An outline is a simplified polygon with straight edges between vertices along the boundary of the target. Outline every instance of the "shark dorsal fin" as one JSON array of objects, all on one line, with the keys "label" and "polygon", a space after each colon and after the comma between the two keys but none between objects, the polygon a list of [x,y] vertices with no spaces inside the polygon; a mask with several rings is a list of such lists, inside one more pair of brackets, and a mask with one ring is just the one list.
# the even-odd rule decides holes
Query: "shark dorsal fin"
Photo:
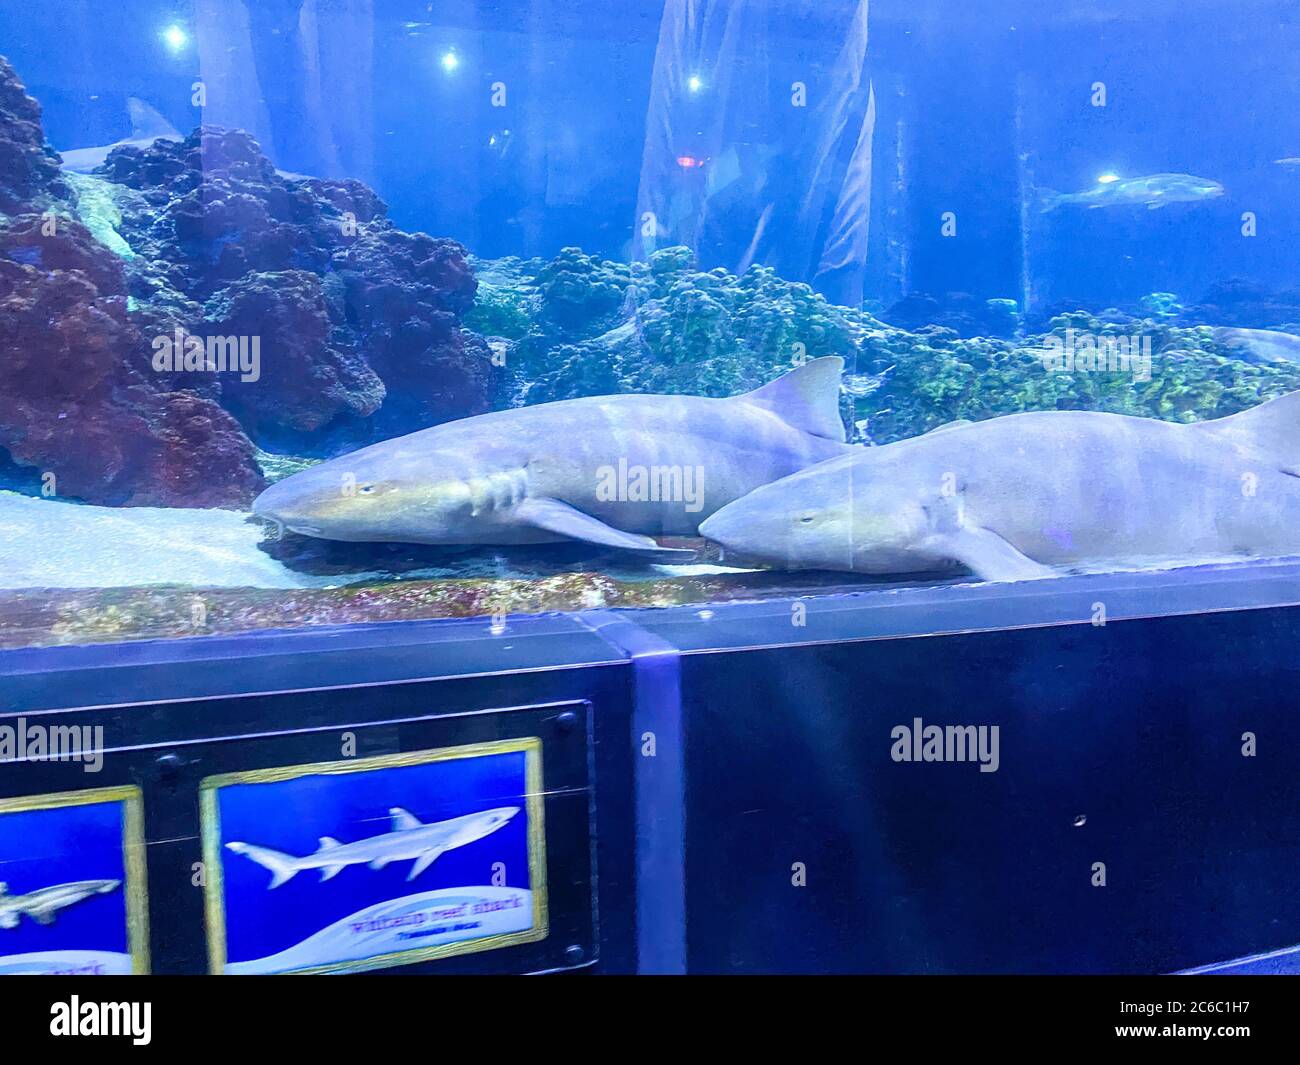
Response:
[{"label": "shark dorsal fin", "polygon": [[155,109],[137,97],[128,97],[127,108],[131,124],[131,140],[154,140],[159,138],[182,139],[178,131]]},{"label": "shark dorsal fin", "polygon": [[845,429],[839,412],[840,382],[844,361],[839,356],[828,356],[812,360],[757,389],[736,398],[741,401],[768,409],[790,425],[816,436],[840,442],[845,442]]},{"label": "shark dorsal fin", "polygon": [[1230,416],[1195,424],[1196,429],[1230,441],[1242,448],[1268,458],[1280,471],[1293,476],[1300,476],[1300,391],[1294,391]]},{"label": "shark dorsal fin", "polygon": [[393,831],[407,831],[422,827],[422,823],[415,817],[407,811],[398,807],[389,809]]},{"label": "shark dorsal fin", "polygon": [[341,846],[338,840],[329,836],[323,836],[319,838],[319,850],[327,850]]}]

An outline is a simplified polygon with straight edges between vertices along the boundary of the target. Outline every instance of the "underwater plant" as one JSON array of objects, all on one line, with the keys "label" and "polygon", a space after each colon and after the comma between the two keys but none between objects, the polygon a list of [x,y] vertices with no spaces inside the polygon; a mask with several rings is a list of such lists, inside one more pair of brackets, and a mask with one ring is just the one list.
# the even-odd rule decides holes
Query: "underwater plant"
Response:
[{"label": "underwater plant", "polygon": [[689,248],[660,249],[645,262],[626,264],[597,259],[570,247],[548,263],[511,261],[510,268],[536,300],[515,305],[532,312],[527,330],[508,348],[507,365],[512,401],[531,403],[613,392],[685,394],[720,397],[755,388],[797,364],[824,355],[853,356],[855,331],[871,316],[832,305],[806,285],[784,281],[770,267],[754,266],[739,276],[722,269],[700,271]]},{"label": "underwater plant", "polygon": [[[848,381],[866,385],[846,388],[845,421],[864,424],[872,441],[885,443],[921,434],[953,420],[979,420],[1027,410],[1099,410],[1182,422],[1225,416],[1300,387],[1300,367],[1290,364],[1253,364],[1234,357],[1208,327],[1176,324],[1176,297],[1154,300],[1152,315],[1140,318],[1117,310],[1058,314],[1038,333],[1015,336],[1022,323],[1014,300],[989,300],[981,313],[1001,316],[1007,336],[961,337],[955,329],[931,324],[910,330],[886,324],[865,309],[835,306],[806,285],[785,281],[768,267],[755,265],[739,276],[720,269],[701,271],[688,248],[668,248],[643,263],[613,263],[567,248],[552,262],[512,259],[480,265],[497,279],[493,306],[509,305],[515,340],[507,346],[508,394],[502,402],[531,403],[624,391],[723,396],[759,386],[800,359],[832,354],[846,357]],[[1064,339],[1070,330],[1098,338],[1137,338],[1152,357],[1149,380],[1128,372],[1048,370],[1042,352],[1049,336]]]}]

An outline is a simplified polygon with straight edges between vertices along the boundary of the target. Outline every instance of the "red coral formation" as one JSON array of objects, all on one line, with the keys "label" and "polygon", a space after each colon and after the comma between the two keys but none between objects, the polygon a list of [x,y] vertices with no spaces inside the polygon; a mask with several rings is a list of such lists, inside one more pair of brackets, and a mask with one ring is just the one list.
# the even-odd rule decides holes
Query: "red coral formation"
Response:
[{"label": "red coral formation", "polygon": [[41,110],[39,104],[27,94],[7,60],[0,55],[0,212],[15,214],[23,210],[44,209],[50,199],[68,199],[69,192],[60,175],[60,158],[45,142],[41,124]]},{"label": "red coral formation", "polygon": [[158,392],[124,354],[141,350],[145,341],[129,319],[120,263],[79,224],[61,220],[55,235],[41,235],[41,216],[22,216],[0,229],[0,443],[15,461],[54,476],[50,485],[56,494],[104,504],[214,506],[247,503],[264,485],[251,445],[233,418],[210,400],[188,392]]},{"label": "red coral formation", "polygon": [[[44,143],[39,105],[27,95],[9,64],[0,58],[0,212],[12,216],[0,224],[0,442],[13,463],[56,474],[58,493],[97,503],[187,506],[245,505],[263,485],[252,442],[301,454],[329,453],[489,409],[493,386],[490,353],[481,337],[460,327],[477,289],[465,249],[453,241],[402,232],[386,220],[387,206],[362,182],[290,178],[278,173],[252,137],[242,131],[203,128],[181,141],[115,149],[97,174],[122,217],[116,226],[134,254],[125,262],[66,216],[76,197],[60,174],[58,155]],[[258,348],[258,373],[197,368],[153,355],[191,337],[207,342],[226,337]]]}]

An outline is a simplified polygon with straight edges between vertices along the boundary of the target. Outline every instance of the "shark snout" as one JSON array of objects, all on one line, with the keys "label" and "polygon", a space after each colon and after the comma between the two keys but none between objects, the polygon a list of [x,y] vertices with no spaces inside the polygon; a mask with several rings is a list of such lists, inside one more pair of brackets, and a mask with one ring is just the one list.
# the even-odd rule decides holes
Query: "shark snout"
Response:
[{"label": "shark snout", "polygon": [[[774,523],[766,520],[761,506],[757,506],[751,498],[745,498],[726,505],[705,520],[699,527],[700,535],[720,545],[725,549],[746,554],[754,553],[756,547],[769,538],[776,530],[765,527]],[[769,534],[765,538],[764,531]]]},{"label": "shark snout", "polygon": [[277,526],[281,531],[285,528],[305,535],[320,536],[323,532],[321,522],[312,511],[308,498],[285,482],[279,482],[264,490],[254,501],[251,508],[254,516]]},{"label": "shark snout", "polygon": [[730,506],[725,506],[706,519],[699,527],[699,535],[728,547],[727,539],[732,529],[733,523],[729,522],[727,516],[727,511],[731,509]]}]

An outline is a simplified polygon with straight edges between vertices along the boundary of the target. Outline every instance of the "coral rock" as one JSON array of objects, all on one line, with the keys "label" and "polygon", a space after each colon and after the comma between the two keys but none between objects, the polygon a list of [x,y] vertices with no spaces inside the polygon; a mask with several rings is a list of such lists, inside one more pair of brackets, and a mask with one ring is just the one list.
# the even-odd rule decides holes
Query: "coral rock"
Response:
[{"label": "coral rock", "polygon": [[45,209],[51,200],[69,200],[72,193],[62,178],[59,155],[46,144],[41,124],[40,105],[28,95],[10,64],[0,56],[0,212],[11,214]]},{"label": "coral rock", "polygon": [[119,260],[89,237],[80,224],[60,222],[58,235],[41,237],[38,217],[22,216],[0,229],[0,444],[16,463],[53,476],[44,487],[59,496],[110,504],[202,506],[246,504],[264,484],[249,442],[232,418],[214,403],[195,394],[162,392],[125,354],[142,351],[145,341],[128,315]]}]

